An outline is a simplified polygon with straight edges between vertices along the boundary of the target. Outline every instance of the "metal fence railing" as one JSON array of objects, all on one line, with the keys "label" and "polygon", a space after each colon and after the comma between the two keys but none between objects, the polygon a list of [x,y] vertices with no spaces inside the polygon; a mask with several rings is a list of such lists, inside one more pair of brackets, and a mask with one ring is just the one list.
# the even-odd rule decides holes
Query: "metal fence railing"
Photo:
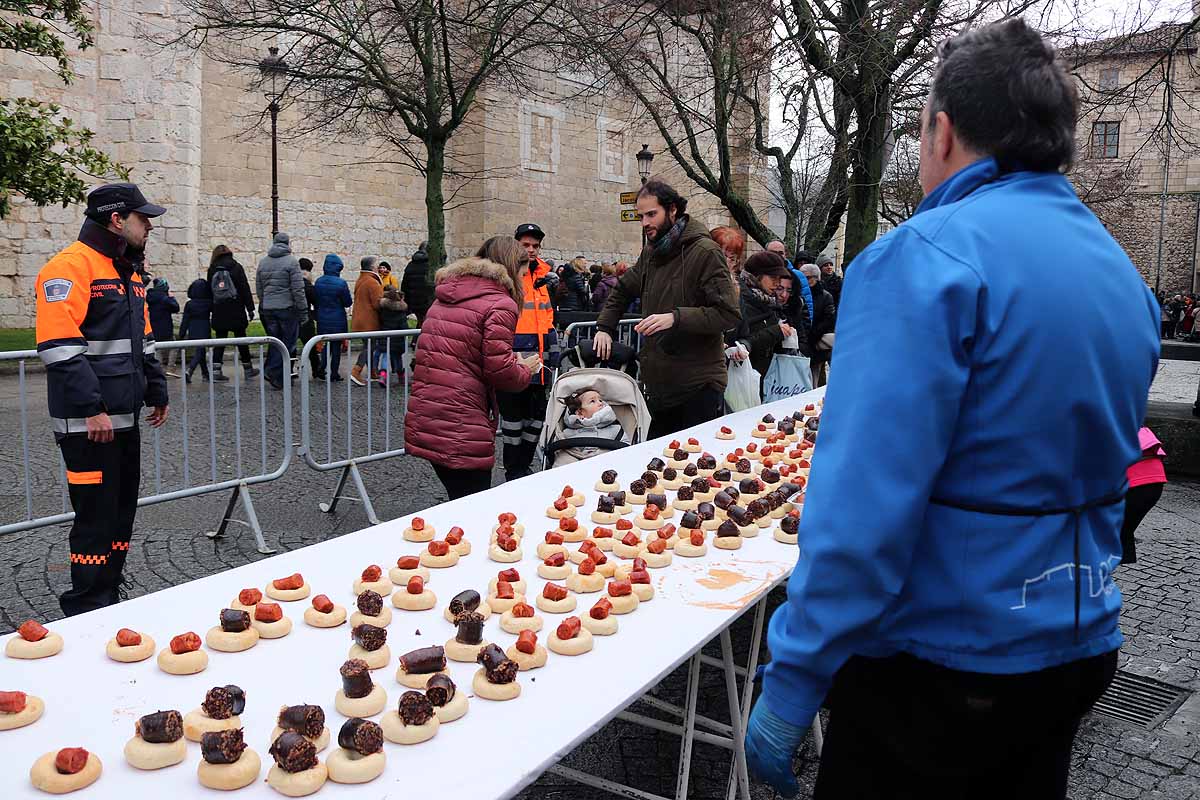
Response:
[{"label": "metal fence railing", "polygon": [[[318,504],[322,511],[332,514],[341,499],[361,502],[371,524],[380,524],[359,469],[360,465],[404,454],[402,428],[393,422],[394,404],[398,406],[400,421],[407,412],[410,380],[408,366],[419,329],[318,335],[307,342],[298,360],[300,366],[301,440],[299,452],[308,466],[319,471],[342,470],[331,502]],[[333,371],[331,347],[344,348],[341,367],[362,363],[365,387],[352,387],[352,381]],[[312,373],[310,354],[319,350],[325,367],[325,379],[316,379]],[[314,423],[324,421],[324,441],[315,438]],[[348,480],[353,483],[357,496],[342,494]],[[323,399],[324,414],[314,413],[314,394],[318,398],[317,409]],[[365,396],[356,404],[355,393]],[[344,386],[334,389],[339,377]],[[356,357],[354,351],[356,343],[361,343]],[[371,376],[384,374],[383,381]],[[310,390],[315,382],[317,391]]]},{"label": "metal fence railing", "polygon": [[[249,492],[251,486],[276,480],[286,472],[292,459],[291,424],[291,386],[285,381],[278,400],[270,397],[262,375],[267,348],[278,348],[284,364],[288,363],[288,351],[278,339],[266,336],[165,342],[155,346],[160,355],[176,349],[183,354],[203,348],[203,372],[213,373],[212,347],[256,348],[260,373],[256,384],[234,371],[228,389],[209,381],[206,387],[188,387],[184,371],[170,386],[171,415],[165,427],[148,429],[151,447],[142,449],[143,475],[148,475],[154,492],[138,498],[139,507],[224,491],[232,492],[219,526],[206,534],[211,538],[223,536],[230,522],[247,526],[253,531],[259,551],[265,554],[276,552],[266,544]],[[0,526],[0,535],[71,522],[75,518],[69,504],[65,467],[51,432],[45,402],[38,411],[33,408],[31,394],[45,392],[44,376],[35,381],[25,363],[39,360],[35,350],[0,352],[0,362],[17,362],[18,386],[17,403],[22,457],[19,482],[23,493],[23,519]],[[234,410],[232,430],[218,430],[217,394],[232,393]],[[259,412],[257,422],[242,411],[256,399]],[[246,438],[249,432],[257,432],[257,460]],[[246,517],[244,521],[233,516],[240,500]],[[253,388],[258,397],[242,397]]]}]

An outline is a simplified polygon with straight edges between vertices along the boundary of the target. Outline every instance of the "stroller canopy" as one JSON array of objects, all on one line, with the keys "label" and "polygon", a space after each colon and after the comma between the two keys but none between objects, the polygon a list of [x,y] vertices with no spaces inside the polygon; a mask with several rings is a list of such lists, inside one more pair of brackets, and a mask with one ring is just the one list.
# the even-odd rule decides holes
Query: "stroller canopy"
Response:
[{"label": "stroller canopy", "polygon": [[[544,425],[539,442],[539,451],[546,453],[548,444],[561,438],[566,415],[565,399],[577,391],[590,388],[595,389],[613,409],[619,422],[632,443],[643,440],[651,420],[650,414],[636,380],[624,371],[601,368],[579,368],[561,373],[553,385],[549,394]],[[557,454],[561,464],[566,454],[560,450]],[[546,461],[553,461],[556,454],[548,453]],[[548,463],[544,466],[549,469],[552,464]]]}]

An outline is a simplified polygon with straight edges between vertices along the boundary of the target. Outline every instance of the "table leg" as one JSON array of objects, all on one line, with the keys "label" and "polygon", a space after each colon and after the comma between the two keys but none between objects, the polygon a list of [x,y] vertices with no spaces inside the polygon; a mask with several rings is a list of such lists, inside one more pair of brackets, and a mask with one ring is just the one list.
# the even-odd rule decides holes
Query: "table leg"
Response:
[{"label": "table leg", "polygon": [[744,725],[738,695],[730,635],[727,627],[720,634],[722,657],[725,667],[725,679],[731,719],[732,735],[734,742],[734,766],[741,795],[744,800],[750,800],[749,784],[744,745]]},{"label": "table leg", "polygon": [[685,705],[685,715],[683,723],[683,730],[676,795],[677,800],[686,800],[690,771],[695,724],[699,678],[701,660],[699,650],[690,660],[689,666],[687,694]]},{"label": "table leg", "polygon": [[[754,675],[757,669],[766,609],[766,596],[757,603],[751,635],[751,641],[740,704],[742,727],[743,732],[748,724],[753,696]],[[737,766],[735,761],[731,766],[726,795],[726,800],[734,800],[737,789]]]}]

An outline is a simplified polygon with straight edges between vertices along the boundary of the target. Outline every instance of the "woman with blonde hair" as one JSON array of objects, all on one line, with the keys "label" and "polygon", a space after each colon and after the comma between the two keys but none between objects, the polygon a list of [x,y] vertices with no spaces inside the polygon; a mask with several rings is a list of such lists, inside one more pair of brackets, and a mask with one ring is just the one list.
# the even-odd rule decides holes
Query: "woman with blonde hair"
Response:
[{"label": "woman with blonde hair", "polygon": [[495,398],[496,391],[514,392],[525,388],[542,366],[537,354],[521,361],[511,348],[519,312],[524,303],[522,280],[529,261],[522,247],[511,237],[496,236],[486,241],[473,257],[459,260],[436,272],[435,301],[425,317],[413,366],[413,386],[405,422],[405,445],[408,453],[429,460],[452,500],[490,488],[495,455],[495,433],[499,416]]}]

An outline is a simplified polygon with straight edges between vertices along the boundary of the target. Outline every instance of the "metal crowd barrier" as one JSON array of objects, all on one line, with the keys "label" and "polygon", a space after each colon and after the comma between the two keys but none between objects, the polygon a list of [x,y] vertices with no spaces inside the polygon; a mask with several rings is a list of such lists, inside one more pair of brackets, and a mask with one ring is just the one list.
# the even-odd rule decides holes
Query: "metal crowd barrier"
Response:
[{"label": "metal crowd barrier", "polygon": [[[289,359],[287,348],[276,337],[260,337],[190,340],[157,343],[155,352],[161,355],[178,349],[184,357],[195,349],[204,348],[204,361],[209,373],[213,372],[212,347],[257,347],[258,353],[259,458],[257,468],[250,466],[243,442],[242,392],[248,380],[235,370],[230,374],[230,389],[218,388],[214,382],[207,382],[207,416],[194,409],[185,383],[186,357],[182,358],[178,391],[169,379],[171,412],[165,427],[155,428],[143,427],[142,434],[152,439],[153,494],[139,497],[138,507],[223,491],[232,491],[218,529],[206,533],[211,538],[222,537],[231,522],[249,527],[254,533],[258,550],[266,555],[276,551],[266,545],[248,488],[278,479],[286,472],[292,460],[291,423],[291,386],[285,380],[277,408],[283,420],[277,455],[268,456],[268,427],[278,427],[268,419],[268,392],[265,388],[265,348],[278,348],[286,369]],[[25,361],[39,360],[35,350],[0,352],[0,362],[17,361],[18,396],[23,473],[25,520],[0,526],[0,535],[71,522],[75,515],[70,509],[65,466],[56,446],[61,513],[35,517],[31,463],[31,427],[38,438],[53,446],[48,414],[45,410],[32,426],[29,404],[29,381]],[[166,438],[173,438],[178,430],[182,462],[177,488],[171,488],[172,478],[163,474],[163,451]],[[234,404],[233,429],[218,436],[216,417],[216,394],[232,390]],[[207,469],[193,470],[191,453],[206,441],[209,452]],[[190,421],[196,417],[207,418],[207,430],[195,437]],[[233,514],[240,499],[247,520],[235,519]],[[222,476],[228,465],[232,467],[232,476]]]},{"label": "metal crowd barrier", "polygon": [[[410,374],[408,368],[418,329],[318,335],[308,341],[298,359],[300,370],[301,433],[300,454],[308,465],[318,471],[342,470],[331,502],[318,504],[321,511],[332,514],[340,500],[361,502],[371,524],[380,523],[360,473],[359,465],[404,454],[403,439],[399,429],[393,434],[392,413],[393,379],[398,377],[399,419],[403,420],[408,404]],[[364,354],[366,387],[354,387],[348,377],[343,379],[344,388],[335,390],[344,396],[344,421],[344,442],[339,434],[336,452],[334,429],[339,421],[335,413],[334,386],[329,346],[341,347],[343,342],[350,343],[340,359],[344,368],[357,362],[353,342],[363,342],[358,353]],[[324,384],[324,454],[320,455],[314,442],[311,383]],[[387,355],[388,379],[382,387],[370,377],[380,355]],[[322,361],[326,365],[324,381],[313,377],[310,356],[319,346],[323,350]],[[356,391],[365,394],[366,419],[356,429],[353,396]],[[382,431],[377,431],[373,413],[379,402],[383,403]],[[352,481],[358,496],[342,494],[348,480]],[[397,370],[397,359],[402,370]]]}]

